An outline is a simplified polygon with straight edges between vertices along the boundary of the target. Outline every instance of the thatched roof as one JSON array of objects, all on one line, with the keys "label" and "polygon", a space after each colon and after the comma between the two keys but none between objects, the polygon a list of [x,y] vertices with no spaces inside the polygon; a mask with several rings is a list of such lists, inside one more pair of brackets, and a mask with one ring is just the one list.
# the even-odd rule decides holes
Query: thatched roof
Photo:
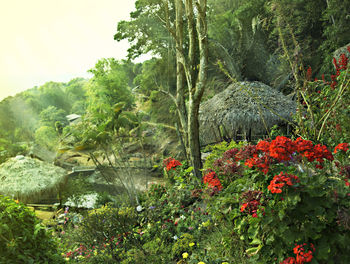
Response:
[{"label": "thatched roof", "polygon": [[266,131],[263,120],[264,119],[267,126],[269,128],[276,124],[283,122],[283,119],[290,120],[296,109],[296,103],[276,90],[260,82],[238,82],[232,84],[226,89],[209,100],[202,103],[200,107],[200,131],[202,144],[208,144],[220,140],[220,126],[224,131],[227,137],[233,138],[237,131],[248,134],[250,129],[253,135],[264,134]]},{"label": "thatched roof", "polygon": [[4,163],[0,165],[0,194],[6,195],[19,200],[25,203],[28,202],[36,202],[46,195],[56,193],[62,184],[66,182],[67,175],[66,171],[61,168],[39,160],[22,156],[16,156],[18,157],[11,158]]}]

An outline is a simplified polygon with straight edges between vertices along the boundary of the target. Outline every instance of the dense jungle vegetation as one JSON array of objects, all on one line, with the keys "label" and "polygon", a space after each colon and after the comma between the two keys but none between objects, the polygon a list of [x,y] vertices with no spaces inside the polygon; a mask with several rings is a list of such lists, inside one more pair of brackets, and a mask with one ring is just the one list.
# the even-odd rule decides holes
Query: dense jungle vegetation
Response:
[{"label": "dense jungle vegetation", "polygon": [[[141,153],[143,158],[149,159],[159,177],[165,179],[166,184],[155,184],[143,192],[127,192],[122,203],[107,195],[103,196],[98,209],[82,212],[69,208],[64,208],[65,222],[54,230],[43,227],[33,213],[20,202],[1,196],[0,207],[5,214],[0,215],[0,261],[14,259],[13,263],[57,263],[70,262],[93,263],[310,263],[349,263],[350,225],[350,165],[349,158],[350,128],[350,83],[348,61],[350,54],[350,2],[338,0],[245,0],[137,0],[129,20],[118,22],[114,35],[116,41],[127,40],[130,44],[127,59],[120,61],[110,58],[101,58],[89,72],[93,75],[90,79],[76,78],[67,83],[49,82],[39,87],[34,87],[0,102],[0,163],[5,163],[11,156],[28,155],[34,145],[56,152],[58,159],[66,151],[84,151],[96,165],[121,166],[116,160],[128,160],[130,154]],[[241,142],[227,141],[206,146],[199,141],[199,106],[234,83],[243,81],[264,83],[295,101],[296,111],[290,123],[292,133],[286,136],[279,127],[266,128],[266,137],[257,142]],[[152,58],[140,64],[132,61],[143,54],[153,54]],[[82,120],[70,125],[66,115],[79,114]],[[210,152],[205,160],[200,157],[203,152]],[[24,246],[26,239],[31,246]]]}]

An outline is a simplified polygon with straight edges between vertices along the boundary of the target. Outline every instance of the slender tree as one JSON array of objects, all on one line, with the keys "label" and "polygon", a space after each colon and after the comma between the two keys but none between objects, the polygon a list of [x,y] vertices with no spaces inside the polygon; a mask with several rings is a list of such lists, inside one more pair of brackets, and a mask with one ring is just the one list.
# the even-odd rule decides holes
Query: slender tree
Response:
[{"label": "slender tree", "polygon": [[[185,143],[186,153],[194,168],[195,176],[200,177],[201,157],[199,137],[199,108],[203,93],[205,89],[207,81],[208,53],[207,19],[206,20],[207,4],[207,0],[184,0],[175,0],[175,9],[176,15],[175,30],[171,25],[169,16],[166,16],[165,24],[167,28],[172,35],[176,43],[177,80],[177,89],[175,101],[179,118],[183,133],[183,138]],[[187,32],[186,36],[188,45],[187,54],[184,45],[185,32],[183,22],[185,19],[187,23]],[[169,14],[168,1],[163,0],[166,15]],[[185,83],[186,79],[188,98],[188,107],[186,108],[185,100],[186,98]]]}]

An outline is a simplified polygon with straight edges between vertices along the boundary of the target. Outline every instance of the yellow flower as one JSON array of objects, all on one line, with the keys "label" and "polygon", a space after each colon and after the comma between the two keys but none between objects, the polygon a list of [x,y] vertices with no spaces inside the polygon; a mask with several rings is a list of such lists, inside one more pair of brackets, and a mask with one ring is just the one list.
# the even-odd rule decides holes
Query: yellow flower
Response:
[{"label": "yellow flower", "polygon": [[190,248],[191,247],[195,245],[195,244],[196,243],[192,242],[190,243],[189,244]]},{"label": "yellow flower", "polygon": [[185,260],[187,258],[189,254],[186,252],[182,254],[182,256]]},{"label": "yellow flower", "polygon": [[221,264],[230,264],[228,262],[224,262]]},{"label": "yellow flower", "polygon": [[204,227],[208,227],[210,224],[210,220],[207,221],[202,223],[203,228]]},{"label": "yellow flower", "polygon": [[199,264],[205,264],[205,263],[201,261],[199,262],[197,263]]}]

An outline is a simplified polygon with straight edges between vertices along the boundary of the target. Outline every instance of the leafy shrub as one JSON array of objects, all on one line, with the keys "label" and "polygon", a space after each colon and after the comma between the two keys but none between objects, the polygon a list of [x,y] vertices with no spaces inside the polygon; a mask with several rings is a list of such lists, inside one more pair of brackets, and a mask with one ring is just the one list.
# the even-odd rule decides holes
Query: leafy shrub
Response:
[{"label": "leafy shrub", "polygon": [[193,235],[186,233],[184,233],[181,237],[180,239],[179,239],[173,244],[172,249],[172,255],[177,258],[181,257],[182,253],[186,252],[190,253],[192,252],[192,248],[190,245],[190,243],[194,243],[194,239]]},{"label": "leafy shrub", "polygon": [[0,240],[1,244],[0,251],[0,263],[62,263],[63,261],[57,251],[56,243],[39,221],[35,216],[34,212],[30,211],[26,206],[5,196],[0,196]]},{"label": "leafy shrub", "polygon": [[[90,263],[114,263],[122,260],[125,252],[133,246],[139,246],[139,234],[134,230],[138,222],[139,222],[136,210],[132,207],[126,207],[114,208],[108,205],[106,205],[98,209],[89,211],[88,215],[84,218],[77,228],[68,230],[67,232],[73,232],[73,235],[67,237],[67,239],[72,239],[71,244],[72,249],[65,253],[65,257],[71,260],[78,260],[82,258]],[[65,244],[70,244],[66,240]]]},{"label": "leafy shrub", "polygon": [[[348,222],[350,203],[349,182],[350,174],[348,153],[349,145],[345,143],[337,146],[333,154],[323,145],[315,145],[310,141],[299,138],[293,141],[285,137],[278,137],[272,141],[261,141],[256,145],[246,146],[235,152],[233,159],[241,166],[245,166],[242,176],[234,180],[221,192],[209,201],[209,211],[214,217],[214,221],[219,225],[225,225],[229,222],[233,222],[233,231],[245,244],[244,254],[256,263],[279,263],[288,257],[292,258],[293,249],[296,245],[312,245],[315,249],[308,253],[308,259],[314,259],[319,263],[346,263],[350,261],[347,251],[350,232]],[[299,253],[300,249],[294,251]]]}]

